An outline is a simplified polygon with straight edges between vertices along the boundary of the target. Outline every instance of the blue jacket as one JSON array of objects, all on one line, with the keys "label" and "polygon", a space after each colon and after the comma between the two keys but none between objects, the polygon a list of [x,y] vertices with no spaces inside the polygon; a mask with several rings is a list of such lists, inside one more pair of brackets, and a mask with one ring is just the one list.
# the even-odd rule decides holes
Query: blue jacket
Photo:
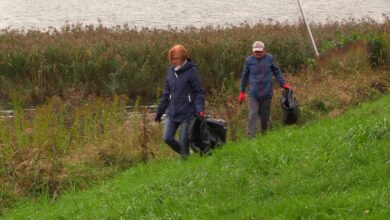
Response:
[{"label": "blue jacket", "polygon": [[274,75],[278,81],[280,86],[282,86],[286,83],[280,70],[276,64],[274,59],[272,55],[267,53],[265,56],[259,59],[252,56],[248,56],[245,61],[241,79],[240,91],[245,92],[249,79],[249,96],[256,99],[263,98],[269,98],[273,96],[272,79],[272,75]]},{"label": "blue jacket", "polygon": [[201,85],[199,74],[197,67],[190,59],[187,59],[187,63],[178,70],[176,72],[172,66],[167,70],[167,74],[166,78],[165,87],[157,112],[160,115],[165,114],[164,113],[168,108],[167,114],[168,118],[176,122],[182,122],[187,120],[191,118],[195,113],[200,112],[204,112],[204,91]]}]

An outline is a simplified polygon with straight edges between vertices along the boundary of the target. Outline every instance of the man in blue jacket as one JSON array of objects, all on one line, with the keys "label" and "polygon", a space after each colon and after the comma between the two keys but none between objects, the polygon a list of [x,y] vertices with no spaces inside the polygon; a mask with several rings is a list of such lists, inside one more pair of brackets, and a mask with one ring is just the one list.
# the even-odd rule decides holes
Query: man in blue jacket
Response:
[{"label": "man in blue jacket", "polygon": [[[168,58],[171,65],[168,69],[167,72],[165,87],[155,118],[155,122],[160,122],[162,115],[167,111],[164,128],[163,140],[167,144],[175,151],[180,154],[182,159],[186,158],[189,154],[188,137],[188,131],[190,122],[196,113],[200,117],[204,117],[204,91],[201,85],[199,73],[197,67],[187,56],[187,50],[181,45],[175,45],[168,51]],[[180,129],[179,142],[175,140],[175,134],[180,125]]]},{"label": "man in blue jacket", "polygon": [[249,80],[249,96],[248,100],[249,112],[247,128],[247,134],[250,139],[256,135],[256,128],[257,118],[260,117],[262,133],[265,133],[268,128],[268,124],[270,116],[272,98],[273,94],[272,81],[272,75],[274,75],[280,86],[286,89],[290,89],[290,86],[286,82],[272,55],[266,52],[264,43],[260,41],[255,41],[252,46],[252,55],[247,57],[245,61],[241,80],[239,100],[240,103],[246,100],[246,95],[245,91]]}]

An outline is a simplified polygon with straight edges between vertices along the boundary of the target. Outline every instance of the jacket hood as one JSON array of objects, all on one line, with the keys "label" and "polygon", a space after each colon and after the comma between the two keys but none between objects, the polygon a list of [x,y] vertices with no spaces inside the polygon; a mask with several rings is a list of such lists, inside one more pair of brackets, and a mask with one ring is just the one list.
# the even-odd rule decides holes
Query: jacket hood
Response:
[{"label": "jacket hood", "polygon": [[[193,66],[197,66],[190,60],[192,59],[187,58],[185,65],[183,66],[178,70],[175,72],[180,73],[185,72],[187,70],[193,67]],[[174,70],[174,67],[171,68]]]}]

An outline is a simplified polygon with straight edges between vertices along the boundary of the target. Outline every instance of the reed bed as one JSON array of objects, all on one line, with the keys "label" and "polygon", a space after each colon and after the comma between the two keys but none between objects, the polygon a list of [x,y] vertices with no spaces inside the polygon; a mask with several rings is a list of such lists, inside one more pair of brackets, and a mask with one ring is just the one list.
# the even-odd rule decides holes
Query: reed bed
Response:
[{"label": "reed bed", "polygon": [[[172,28],[164,29],[133,29],[127,26],[108,27],[87,25],[67,25],[58,30],[52,29],[46,32],[36,31],[21,31],[3,30],[0,36],[0,97],[9,98],[16,90],[31,101],[44,101],[46,97],[55,95],[66,98],[74,92],[81,93],[85,96],[92,95],[103,96],[126,95],[133,99],[139,96],[153,100],[161,94],[167,66],[167,50],[173,45],[179,43],[187,47],[193,60],[197,63],[202,76],[203,83],[207,91],[220,89],[224,80],[229,79],[231,74],[235,80],[240,77],[244,59],[250,52],[250,45],[256,40],[264,40],[268,50],[273,54],[284,71],[293,74],[316,64],[309,40],[302,24],[293,25],[285,23],[269,22],[271,23],[250,25],[244,23],[239,26],[194,28],[190,27],[183,29]],[[312,24],[313,32],[321,53],[347,45],[351,42],[360,40],[371,42],[372,63],[388,66],[389,48],[384,48],[390,27],[390,19],[386,16],[382,24],[368,18],[357,20],[349,20],[327,24]]]}]

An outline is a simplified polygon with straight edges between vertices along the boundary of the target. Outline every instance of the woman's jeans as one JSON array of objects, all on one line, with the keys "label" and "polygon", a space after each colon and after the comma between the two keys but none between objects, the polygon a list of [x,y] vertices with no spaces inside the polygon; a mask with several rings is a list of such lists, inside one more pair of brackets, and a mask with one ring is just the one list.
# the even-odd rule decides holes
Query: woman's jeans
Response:
[{"label": "woman's jeans", "polygon": [[[188,133],[189,125],[191,120],[189,120],[182,122],[177,122],[173,121],[166,117],[165,121],[163,137],[164,142],[170,146],[175,152],[179,153],[182,159],[185,159],[190,154],[189,150],[188,137]],[[180,125],[179,140],[179,142],[175,140],[175,134]]]},{"label": "woman's jeans", "polygon": [[269,117],[270,119],[271,106],[272,98],[261,98],[258,100],[254,98],[250,97],[248,98],[249,112],[247,128],[247,134],[249,138],[253,138],[255,136],[256,132],[257,123],[257,119],[260,118],[261,126],[261,132],[264,133],[267,131],[268,127]]}]

